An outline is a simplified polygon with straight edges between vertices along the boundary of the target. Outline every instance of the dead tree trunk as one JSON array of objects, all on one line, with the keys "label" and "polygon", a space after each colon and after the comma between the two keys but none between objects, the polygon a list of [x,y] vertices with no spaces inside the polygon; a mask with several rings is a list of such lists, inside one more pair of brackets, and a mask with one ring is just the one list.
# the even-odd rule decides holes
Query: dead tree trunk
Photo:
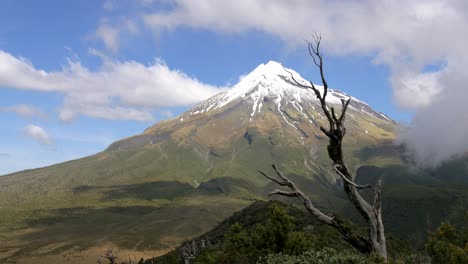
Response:
[{"label": "dead tree trunk", "polygon": [[382,183],[380,179],[375,187],[373,205],[369,204],[358,192],[359,189],[370,188],[370,185],[359,185],[354,182],[354,178],[347,166],[345,162],[342,147],[342,140],[346,133],[346,129],[344,125],[346,111],[350,102],[351,98],[347,100],[342,99],[342,108],[341,113],[338,117],[334,107],[328,107],[326,100],[328,89],[328,85],[325,79],[323,67],[323,58],[320,49],[321,36],[315,35],[315,43],[308,43],[308,51],[313,60],[315,65],[319,68],[323,89],[322,94],[311,81],[307,84],[299,83],[290,72],[293,81],[302,88],[311,90],[320,102],[322,110],[326,117],[329,125],[328,129],[320,126],[320,130],[328,137],[329,141],[327,148],[329,157],[333,162],[333,171],[342,178],[344,186],[344,190],[348,198],[361,215],[367,221],[368,233],[367,239],[358,235],[350,228],[337,218],[325,214],[315,207],[311,201],[290,179],[283,175],[274,164],[273,167],[280,180],[274,178],[261,171],[258,171],[266,177],[281,186],[285,186],[291,189],[291,191],[276,190],[268,195],[280,195],[292,197],[297,197],[302,200],[308,212],[321,221],[335,228],[343,237],[348,242],[359,251],[366,254],[375,253],[387,260],[386,243],[381,213],[381,201]]}]

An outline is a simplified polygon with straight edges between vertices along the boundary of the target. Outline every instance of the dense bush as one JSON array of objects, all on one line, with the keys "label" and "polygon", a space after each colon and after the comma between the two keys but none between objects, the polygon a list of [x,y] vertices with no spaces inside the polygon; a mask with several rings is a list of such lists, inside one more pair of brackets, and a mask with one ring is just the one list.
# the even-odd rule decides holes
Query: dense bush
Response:
[{"label": "dense bush", "polygon": [[466,227],[463,226],[458,229],[448,223],[442,223],[435,232],[430,234],[428,241],[426,245],[426,249],[433,262],[437,264],[449,264],[468,263],[468,233]]},{"label": "dense bush", "polygon": [[260,259],[258,263],[265,264],[364,264],[385,263],[383,259],[382,259],[377,256],[368,256],[361,254],[355,252],[350,250],[344,250],[338,251],[334,249],[330,248],[326,248],[317,251],[315,250],[310,250],[303,253],[299,255],[289,255],[280,253],[278,254],[272,254]]},{"label": "dense bush", "polygon": [[388,262],[386,262],[378,256],[369,256],[358,253],[352,250],[338,250],[331,248],[324,248],[320,250],[310,250],[298,255],[289,255],[281,253],[277,254],[271,254],[260,259],[256,264],[373,264],[378,263],[413,264],[429,264],[431,263],[428,257],[420,254],[413,254],[393,259],[391,257]]},{"label": "dense bush", "polygon": [[296,229],[293,218],[288,215],[284,207],[275,206],[271,206],[269,212],[268,219],[265,224],[258,224],[252,229],[248,229],[244,227],[239,223],[232,224],[230,231],[226,235],[225,243],[218,248],[206,250],[200,253],[195,259],[195,263],[202,263],[206,264],[217,263],[256,263],[259,257],[282,252],[286,254],[298,254],[310,248],[311,243],[310,240],[304,232]]}]

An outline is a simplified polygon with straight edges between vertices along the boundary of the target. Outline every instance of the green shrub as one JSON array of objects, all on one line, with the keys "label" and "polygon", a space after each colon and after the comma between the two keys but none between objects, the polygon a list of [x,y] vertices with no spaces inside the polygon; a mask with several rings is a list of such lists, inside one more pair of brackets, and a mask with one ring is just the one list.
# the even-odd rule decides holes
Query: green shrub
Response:
[{"label": "green shrub", "polygon": [[348,250],[337,251],[337,250],[330,248],[326,248],[316,251],[312,250],[307,251],[299,255],[289,255],[281,253],[277,254],[271,254],[259,260],[257,264],[364,264],[385,263],[383,259],[382,259],[377,256],[368,256],[361,254]]},{"label": "green shrub", "polygon": [[468,247],[467,234],[466,230],[462,230],[460,233],[455,227],[448,223],[442,223],[435,232],[430,234],[428,241],[426,245],[426,249],[433,262],[437,264],[449,264],[468,263]]},{"label": "green shrub", "polygon": [[289,216],[285,208],[275,205],[269,207],[269,211],[267,221],[263,224],[258,224],[252,228],[243,227],[240,223],[236,223],[231,226],[225,237],[225,242],[219,248],[215,249],[205,250],[196,257],[195,263],[204,263],[208,264],[215,263],[241,263],[245,264],[252,263],[256,263],[259,257],[282,252],[286,254],[298,254],[310,248],[311,240],[305,233],[296,229],[293,218]]},{"label": "green shrub", "polygon": [[392,261],[390,261],[390,263],[403,264],[431,264],[431,261],[429,257],[425,255],[419,254],[410,254],[412,255],[408,255],[400,257]]}]

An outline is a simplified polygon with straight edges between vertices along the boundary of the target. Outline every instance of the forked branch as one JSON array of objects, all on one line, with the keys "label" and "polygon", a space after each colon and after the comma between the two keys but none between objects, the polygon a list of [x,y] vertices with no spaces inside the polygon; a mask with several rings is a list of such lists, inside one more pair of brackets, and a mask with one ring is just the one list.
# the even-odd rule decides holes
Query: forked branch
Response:
[{"label": "forked branch", "polygon": [[342,221],[335,217],[330,216],[324,213],[316,207],[314,205],[310,199],[299,189],[293,181],[288,178],[273,164],[272,166],[274,170],[281,180],[278,180],[274,177],[270,176],[264,172],[260,170],[257,171],[267,178],[275,182],[281,186],[285,186],[289,187],[292,191],[286,191],[277,189],[270,193],[269,196],[276,195],[284,196],[289,197],[296,197],[301,199],[308,212],[318,219],[324,223],[333,227],[341,234],[346,241],[352,245],[361,252],[366,253],[370,253],[370,245],[367,239],[359,235]]},{"label": "forked branch", "polygon": [[323,64],[323,56],[320,50],[321,39],[321,35],[320,35],[316,33],[314,35],[314,43],[308,42],[308,49],[309,53],[313,60],[315,65],[320,68],[319,69],[321,78],[324,89],[322,100],[325,100],[328,90],[328,84],[326,81],[324,73]]},{"label": "forked branch", "polygon": [[343,123],[345,118],[345,114],[349,105],[349,104],[351,100],[351,98],[346,99],[348,100],[342,99],[341,100],[342,106],[342,110],[341,115],[338,122]]},{"label": "forked branch", "polygon": [[330,225],[332,224],[333,218],[325,214],[318,209],[314,205],[308,197],[297,187],[295,183],[288,178],[273,164],[272,166],[275,172],[281,179],[280,181],[260,170],[258,170],[262,175],[271,180],[275,182],[281,186],[287,186],[292,191],[288,192],[280,190],[275,190],[268,195],[279,195],[291,197],[297,197],[302,200],[304,205],[308,211],[310,213],[320,220]]}]

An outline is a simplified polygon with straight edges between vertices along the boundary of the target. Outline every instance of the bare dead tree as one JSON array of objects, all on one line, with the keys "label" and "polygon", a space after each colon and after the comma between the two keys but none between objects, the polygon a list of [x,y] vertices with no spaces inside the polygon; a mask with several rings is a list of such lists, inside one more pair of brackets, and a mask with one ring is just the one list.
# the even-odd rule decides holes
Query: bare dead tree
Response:
[{"label": "bare dead tree", "polygon": [[181,251],[182,251],[181,254],[184,261],[184,264],[190,264],[191,261],[195,258],[197,251],[197,250],[196,246],[187,242],[182,248]]},{"label": "bare dead tree", "polygon": [[334,227],[342,236],[345,240],[359,251],[366,254],[375,253],[387,260],[386,242],[381,213],[381,203],[382,183],[381,178],[376,185],[374,192],[374,200],[372,205],[368,202],[359,194],[358,190],[372,187],[369,185],[359,185],[354,182],[354,177],[345,162],[342,147],[342,142],[346,132],[344,124],[346,112],[351,99],[341,99],[342,106],[341,113],[339,116],[334,108],[327,105],[326,98],[328,91],[328,85],[325,78],[323,64],[323,56],[320,50],[321,35],[314,34],[314,43],[308,42],[308,51],[315,65],[319,68],[321,80],[323,85],[323,93],[321,93],[313,83],[305,84],[297,81],[292,73],[288,71],[293,81],[301,88],[311,90],[320,102],[322,110],[328,121],[328,129],[321,126],[320,129],[329,139],[329,143],[327,147],[329,157],[333,162],[333,170],[343,181],[344,190],[348,198],[361,215],[367,221],[368,234],[367,238],[359,235],[352,229],[335,216],[331,216],[327,215],[317,208],[307,196],[298,188],[296,184],[287,177],[273,164],[273,168],[279,179],[270,176],[262,171],[258,170],[262,175],[281,186],[289,187],[290,191],[276,189],[268,195],[279,195],[299,198],[303,203],[308,212],[319,220],[330,226]]},{"label": "bare dead tree", "polygon": [[195,258],[199,248],[197,243],[194,239],[191,243],[187,242],[186,243],[181,249],[182,253],[182,256],[184,260],[184,264],[190,264],[194,258]]},{"label": "bare dead tree", "polygon": [[[109,248],[104,254],[104,255],[100,257],[108,260],[110,264],[112,264],[116,263],[116,260],[118,257],[114,255],[113,250]],[[99,260],[98,262],[100,262]]]},{"label": "bare dead tree", "polygon": [[213,246],[210,240],[206,238],[204,240],[203,238],[198,240],[193,240],[190,242],[186,241],[180,248],[181,254],[180,254],[184,262],[184,264],[190,264],[195,258],[199,252],[203,249],[213,247]]}]

